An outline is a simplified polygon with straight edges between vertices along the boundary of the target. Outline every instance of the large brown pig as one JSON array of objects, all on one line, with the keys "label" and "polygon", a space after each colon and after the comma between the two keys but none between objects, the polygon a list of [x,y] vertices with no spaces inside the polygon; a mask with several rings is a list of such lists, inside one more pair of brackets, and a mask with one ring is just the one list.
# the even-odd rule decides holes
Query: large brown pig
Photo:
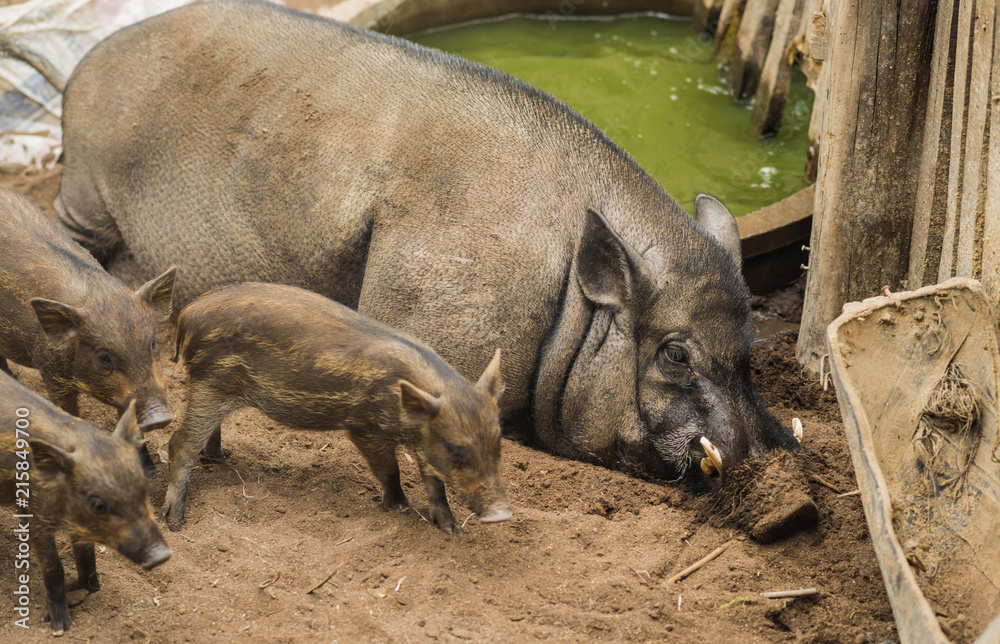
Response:
[{"label": "large brown pig", "polygon": [[144,443],[134,412],[135,402],[130,403],[112,435],[63,412],[7,375],[0,372],[0,503],[15,504],[15,533],[19,541],[14,564],[17,586],[14,609],[22,626],[30,626],[30,607],[27,593],[33,572],[31,554],[45,583],[47,617],[56,635],[70,628],[72,621],[67,602],[64,572],[54,535],[61,530],[70,534],[78,576],[78,586],[92,592],[100,588],[93,543],[105,543],[148,571],[172,556],[154,519],[146,493],[145,481],[136,448]]},{"label": "large brown pig", "polygon": [[85,250],[65,235],[40,208],[16,191],[0,188],[0,368],[9,373],[6,360],[38,369],[51,399],[69,414],[79,415],[78,394],[85,393],[123,412],[134,399],[143,431],[163,427],[171,422],[157,349],[155,320],[169,318],[176,269],[171,267],[133,292],[109,273]]},{"label": "large brown pig", "polygon": [[309,288],[420,338],[468,377],[481,371],[497,346],[503,349],[506,392],[501,409],[509,426],[526,427],[555,453],[662,477],[717,482],[697,466],[709,453],[709,473],[773,448],[798,448],[794,436],[769,413],[750,379],[750,295],[740,272],[740,241],[732,215],[714,198],[701,196],[693,220],[632,158],[584,118],[555,98],[501,72],[414,44],[266,3],[225,1],[193,4],[121,30],[92,49],[69,78],[64,104],[65,166],[57,205],[63,227],[119,274],[147,279],[175,263],[185,272],[174,304],[181,306],[208,289],[243,281],[281,282]]},{"label": "large brown pig", "polygon": [[401,485],[396,449],[404,445],[415,457],[428,494],[430,522],[450,535],[458,528],[446,497],[444,483],[456,490],[483,522],[504,521],[510,517],[499,471],[501,433],[496,402],[502,391],[499,350],[475,386],[420,341],[317,294],[290,286],[252,283],[231,286],[201,296],[182,310],[178,319],[177,352],[183,356],[190,380],[189,404],[182,425],[169,441],[170,481],[163,510],[172,529],[177,529],[183,518],[188,481],[195,458],[214,435],[216,452],[223,417],[244,405],[259,409],[276,421],[298,429],[343,430],[361,452],[383,489],[383,509],[410,507]]}]

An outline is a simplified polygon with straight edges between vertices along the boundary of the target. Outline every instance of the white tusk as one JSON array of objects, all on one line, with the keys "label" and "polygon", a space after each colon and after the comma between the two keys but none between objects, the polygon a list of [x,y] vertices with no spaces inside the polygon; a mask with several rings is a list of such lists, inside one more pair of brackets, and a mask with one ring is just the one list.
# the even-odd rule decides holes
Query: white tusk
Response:
[{"label": "white tusk", "polygon": [[721,454],[717,448],[712,444],[710,440],[703,436],[699,441],[706,453],[706,457],[701,460],[701,467],[704,473],[711,475],[722,475],[722,461]]},{"label": "white tusk", "polygon": [[801,445],[804,435],[802,421],[797,417],[792,418],[792,431],[794,436],[798,441]]}]

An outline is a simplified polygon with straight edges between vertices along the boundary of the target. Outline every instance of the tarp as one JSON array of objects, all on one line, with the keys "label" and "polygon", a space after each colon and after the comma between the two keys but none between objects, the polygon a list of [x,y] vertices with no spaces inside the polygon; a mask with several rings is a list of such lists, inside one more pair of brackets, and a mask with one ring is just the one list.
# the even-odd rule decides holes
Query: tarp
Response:
[{"label": "tarp", "polygon": [[[58,75],[64,80],[68,79],[74,68],[90,48],[114,31],[148,17],[189,3],[193,0],[30,0],[23,3],[0,7],[0,34],[48,60]],[[34,69],[20,61],[0,58],[0,171],[17,172],[31,166],[39,168],[54,166],[61,151],[61,95]]]}]

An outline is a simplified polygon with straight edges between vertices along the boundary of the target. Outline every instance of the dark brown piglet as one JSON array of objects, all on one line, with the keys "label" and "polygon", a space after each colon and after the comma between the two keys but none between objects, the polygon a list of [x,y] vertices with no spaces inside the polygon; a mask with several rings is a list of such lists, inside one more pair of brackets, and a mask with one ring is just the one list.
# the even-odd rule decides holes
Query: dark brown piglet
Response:
[{"label": "dark brown piglet", "polygon": [[[57,636],[71,627],[64,572],[54,535],[59,531],[69,532],[78,575],[78,587],[94,592],[100,588],[94,546],[95,541],[112,547],[148,571],[172,556],[156,523],[146,492],[145,479],[136,448],[144,442],[137,422],[133,402],[129,404],[112,435],[67,414],[5,374],[0,374],[0,502],[15,505],[14,529],[19,541],[14,561],[15,585],[26,590],[31,578],[40,575],[45,582],[47,618]],[[27,593],[16,593],[14,609],[18,619],[31,618],[29,608],[20,603]]]},{"label": "dark brown piglet", "polygon": [[244,405],[259,409],[275,421],[297,429],[345,429],[383,487],[383,509],[410,507],[401,485],[396,449],[402,445],[415,456],[428,493],[430,521],[450,535],[458,528],[447,501],[444,484],[449,483],[485,523],[510,519],[499,471],[501,433],[496,401],[502,392],[499,349],[475,386],[422,342],[320,295],[290,286],[250,283],[220,289],[202,296],[183,309],[178,320],[177,352],[184,357],[190,380],[189,405],[183,422],[169,442],[170,479],[163,511],[172,530],[180,528],[190,474],[195,459],[213,435],[218,437],[224,417]]},{"label": "dark brown piglet", "polygon": [[0,367],[7,371],[5,359],[38,369],[52,401],[70,414],[79,415],[78,394],[85,393],[123,412],[134,399],[142,431],[163,427],[171,422],[156,343],[155,322],[171,316],[175,271],[173,267],[133,292],[105,271],[91,255],[57,228],[42,211],[26,197],[12,190],[0,189]]}]

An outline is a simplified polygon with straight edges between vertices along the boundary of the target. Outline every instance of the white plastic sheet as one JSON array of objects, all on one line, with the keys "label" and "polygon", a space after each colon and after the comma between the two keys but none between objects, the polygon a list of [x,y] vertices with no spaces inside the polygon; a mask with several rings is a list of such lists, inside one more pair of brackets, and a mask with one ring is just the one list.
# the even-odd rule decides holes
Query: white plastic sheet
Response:
[{"label": "white plastic sheet", "polygon": [[[151,16],[191,2],[193,0],[30,0],[23,3],[0,7],[0,32],[21,46],[47,59],[61,79],[66,80],[85,53],[102,39],[121,28]],[[17,172],[29,166],[40,167],[53,167],[61,151],[61,94],[32,68],[17,60],[0,58],[0,171]]]}]

